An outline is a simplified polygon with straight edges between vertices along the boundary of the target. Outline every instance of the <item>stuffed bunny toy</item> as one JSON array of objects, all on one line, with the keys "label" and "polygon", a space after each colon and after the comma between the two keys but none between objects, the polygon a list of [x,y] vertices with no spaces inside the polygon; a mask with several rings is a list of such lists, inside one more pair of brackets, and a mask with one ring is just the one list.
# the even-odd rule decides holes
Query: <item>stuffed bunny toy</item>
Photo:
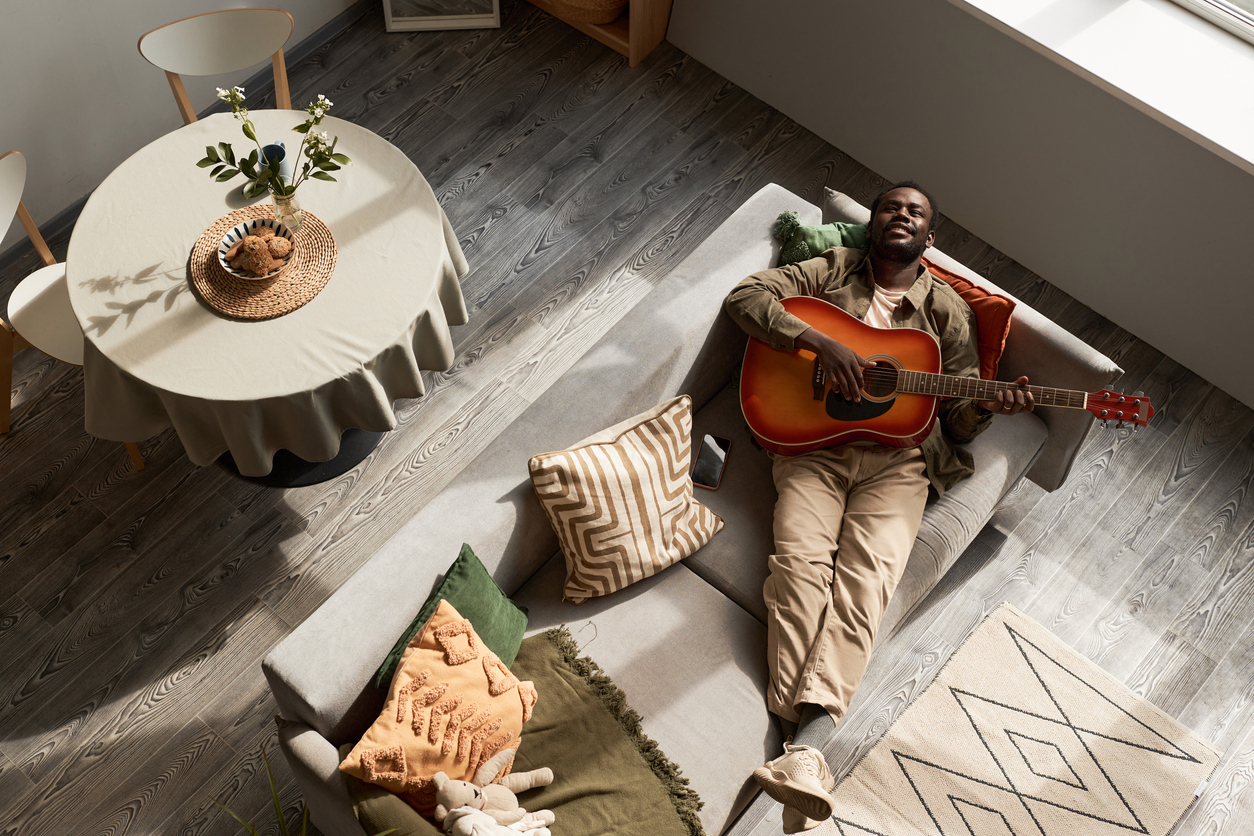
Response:
[{"label": "stuffed bunny toy", "polygon": [[536,823],[541,826],[552,824],[556,818],[550,810],[529,812],[520,806],[515,793],[549,785],[553,780],[552,770],[547,767],[524,773],[512,773],[503,777],[496,783],[489,783],[514,757],[516,750],[507,748],[484,764],[476,774],[476,783],[451,779],[443,772],[437,772],[433,778],[436,789],[437,806],[435,812],[436,822],[444,822],[450,811],[464,807],[470,807],[488,814],[500,825],[509,826],[518,823]]}]

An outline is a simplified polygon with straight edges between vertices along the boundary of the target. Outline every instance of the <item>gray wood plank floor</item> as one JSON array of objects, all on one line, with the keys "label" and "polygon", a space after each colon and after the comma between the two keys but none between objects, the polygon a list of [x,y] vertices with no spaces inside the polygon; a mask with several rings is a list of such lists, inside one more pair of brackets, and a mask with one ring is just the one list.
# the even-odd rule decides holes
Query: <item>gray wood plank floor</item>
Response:
[{"label": "gray wood plank floor", "polygon": [[[379,132],[406,152],[427,177],[459,234],[473,270],[463,283],[472,322],[453,331],[458,360],[448,372],[427,374],[428,396],[398,405],[400,425],[357,469],[321,486],[286,491],[255,486],[216,467],[191,466],[171,431],[142,443],[149,468],[134,473],[122,447],[84,434],[82,373],[26,350],[15,361],[12,429],[0,446],[0,834],[232,834],[239,827],[210,801],[216,798],[274,832],[259,753],[274,750],[273,704],[259,668],[263,654],[313,610],[606,330],[759,186],[774,181],[816,202],[827,185],[866,201],[884,182],[873,172],[666,43],[633,71],[621,57],[520,0],[502,0],[502,29],[385,35],[378,7],[289,69],[294,101],[329,95],[339,115]],[[1030,483],[1018,487],[939,587],[880,649],[829,758],[847,770],[923,687],[984,614],[1007,599],[1227,752],[1209,792],[1178,827],[1178,834],[1245,833],[1254,806],[1254,532],[1254,413],[946,219],[937,244],[1106,353],[1128,370],[1122,388],[1148,391],[1160,409],[1153,426],[1138,433],[1095,431],[1065,486],[1049,495]],[[0,274],[0,299],[37,266],[33,252]],[[289,816],[299,808],[299,794],[280,757],[273,760]],[[766,812],[756,832],[779,833],[778,809]],[[53,251],[64,258],[69,229],[50,234]]]}]

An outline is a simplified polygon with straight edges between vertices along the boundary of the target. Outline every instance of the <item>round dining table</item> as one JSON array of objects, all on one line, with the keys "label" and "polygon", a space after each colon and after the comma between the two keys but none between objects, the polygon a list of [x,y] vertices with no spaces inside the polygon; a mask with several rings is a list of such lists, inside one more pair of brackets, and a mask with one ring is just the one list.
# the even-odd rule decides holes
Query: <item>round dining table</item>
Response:
[{"label": "round dining table", "polygon": [[[311,463],[335,458],[346,429],[384,432],[397,426],[392,401],[424,394],[420,370],[447,370],[454,360],[449,326],[468,322],[460,282],[469,268],[449,222],[422,173],[399,149],[367,129],[328,116],[320,129],[340,138],[336,151],[353,159],[328,182],[309,178],[296,192],[302,208],[323,222],[335,240],[335,266],[323,289],[303,306],[271,320],[244,320],[217,312],[191,287],[190,254],[200,236],[223,215],[258,201],[242,197],[243,175],[219,184],[196,164],[208,146],[229,141],[240,158],[253,147],[230,114],[215,114],[159,138],[124,161],[90,196],[73,231],[67,258],[67,279],[72,306],[84,332],[85,426],[88,434],[115,441],[139,441],[173,426],[193,464],[208,465],[228,451],[242,476],[269,474],[275,452],[284,449]],[[303,111],[251,111],[262,144],[283,139],[293,155],[302,136],[290,130],[308,117]]]}]

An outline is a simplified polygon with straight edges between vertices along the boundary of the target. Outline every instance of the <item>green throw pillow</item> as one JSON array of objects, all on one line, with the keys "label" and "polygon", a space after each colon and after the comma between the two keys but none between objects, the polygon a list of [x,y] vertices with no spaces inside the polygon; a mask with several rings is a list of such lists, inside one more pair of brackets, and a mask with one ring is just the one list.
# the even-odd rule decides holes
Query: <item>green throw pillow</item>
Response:
[{"label": "green throw pillow", "polygon": [[778,266],[783,266],[818,256],[826,250],[836,246],[867,249],[867,229],[865,225],[836,222],[817,226],[801,226],[796,212],[786,211],[779,216],[774,227],[774,236],[783,243]]},{"label": "green throw pillow", "polygon": [[478,635],[507,667],[513,665],[527,624],[527,609],[514,604],[498,586],[468,544],[463,544],[459,555],[406,631],[398,640],[377,673],[374,682],[379,689],[388,687],[406,647],[433,614],[440,600],[448,600],[457,612],[470,621]]}]

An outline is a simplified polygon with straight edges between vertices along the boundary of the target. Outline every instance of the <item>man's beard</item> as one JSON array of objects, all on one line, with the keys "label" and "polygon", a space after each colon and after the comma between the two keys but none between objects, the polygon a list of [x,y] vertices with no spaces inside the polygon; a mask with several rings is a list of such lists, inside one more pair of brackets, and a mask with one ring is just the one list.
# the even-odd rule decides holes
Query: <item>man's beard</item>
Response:
[{"label": "man's beard", "polygon": [[904,264],[912,263],[920,259],[927,247],[925,241],[914,238],[907,242],[886,242],[882,238],[872,243],[872,255],[881,261]]}]

